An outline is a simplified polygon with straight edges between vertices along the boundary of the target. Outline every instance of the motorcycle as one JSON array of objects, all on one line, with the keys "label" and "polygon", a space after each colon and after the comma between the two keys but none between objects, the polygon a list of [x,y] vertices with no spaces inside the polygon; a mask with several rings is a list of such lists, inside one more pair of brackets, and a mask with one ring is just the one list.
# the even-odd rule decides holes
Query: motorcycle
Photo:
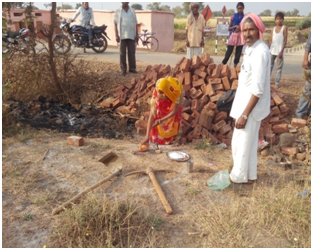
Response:
[{"label": "motorcycle", "polygon": [[34,42],[31,41],[30,36],[30,30],[26,28],[22,28],[22,29],[12,32],[8,32],[4,34],[2,34],[2,54],[11,53],[20,52],[21,52],[26,55],[28,55],[35,56],[36,52],[34,46],[35,46]]},{"label": "motorcycle", "polygon": [[70,51],[72,43],[75,47],[90,48],[97,53],[103,53],[107,48],[107,38],[110,40],[106,32],[107,27],[106,25],[98,26],[92,28],[92,42],[93,46],[89,45],[88,33],[88,29],[87,29],[82,26],[76,25],[70,26],[71,20],[68,23],[65,18],[60,24],[60,28],[64,34],[56,34],[53,40],[53,45],[56,52],[57,53],[62,55],[66,54]]}]

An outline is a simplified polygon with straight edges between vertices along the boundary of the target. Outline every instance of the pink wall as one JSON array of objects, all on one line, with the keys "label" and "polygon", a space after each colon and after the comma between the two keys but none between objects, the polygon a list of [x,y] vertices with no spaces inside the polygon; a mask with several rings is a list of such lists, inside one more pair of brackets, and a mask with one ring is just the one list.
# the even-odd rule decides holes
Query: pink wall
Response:
[{"label": "pink wall", "polygon": [[[51,22],[50,11],[44,10],[34,10],[34,25],[36,29],[36,23],[37,21],[41,21],[44,24],[50,25]],[[21,16],[14,16],[14,13],[23,13],[24,11],[24,9],[11,9],[10,13],[13,24],[9,25],[9,28],[13,31],[17,30],[18,24],[17,25],[14,23],[18,23],[25,19],[25,14],[24,14]],[[2,10],[2,11],[8,19],[8,14],[6,10]],[[37,13],[41,13],[41,16],[36,16],[35,14]]]},{"label": "pink wall", "polygon": [[[145,11],[136,11],[137,19],[139,25],[140,23],[140,29],[148,29],[148,33],[152,31],[156,33],[155,36],[159,42],[159,47],[158,51],[164,51],[168,52],[173,49],[174,41],[174,14],[171,12]],[[95,22],[97,26],[101,26],[103,24],[107,25],[108,27],[106,31],[111,41],[108,41],[108,44],[111,45],[117,46],[115,39],[114,17],[115,11],[95,10],[94,11]],[[63,10],[57,12],[62,18],[71,19],[77,11],[75,10]],[[79,15],[74,23],[78,24],[80,16]],[[140,42],[138,47],[142,47],[141,42]]]}]

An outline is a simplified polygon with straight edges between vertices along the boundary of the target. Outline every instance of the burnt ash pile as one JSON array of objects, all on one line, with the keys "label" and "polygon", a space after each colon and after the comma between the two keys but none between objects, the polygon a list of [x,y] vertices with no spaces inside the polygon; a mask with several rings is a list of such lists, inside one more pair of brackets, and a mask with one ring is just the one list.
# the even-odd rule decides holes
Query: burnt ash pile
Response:
[{"label": "burnt ash pile", "polygon": [[78,110],[68,104],[61,103],[54,99],[48,99],[44,97],[39,97],[38,99],[28,103],[17,102],[13,101],[10,104],[10,113],[16,121],[24,124],[28,124],[33,127],[38,129],[42,128],[56,130],[59,132],[73,133],[78,134],[84,137],[95,138],[103,137],[108,138],[122,139],[126,136],[133,137],[133,132],[135,128],[134,124],[135,120],[131,118],[121,117],[110,110],[107,110],[93,106],[82,104]]}]

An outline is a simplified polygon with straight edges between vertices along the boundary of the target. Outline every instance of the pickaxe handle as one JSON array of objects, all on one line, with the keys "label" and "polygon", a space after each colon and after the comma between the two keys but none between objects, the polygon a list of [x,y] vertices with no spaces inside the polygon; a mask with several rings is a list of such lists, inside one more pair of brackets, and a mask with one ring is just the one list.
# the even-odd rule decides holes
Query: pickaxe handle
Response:
[{"label": "pickaxe handle", "polygon": [[171,214],[172,213],[172,209],[166,198],[162,189],[158,181],[155,176],[155,175],[152,171],[148,173],[149,176],[159,197],[165,209],[167,214]]}]

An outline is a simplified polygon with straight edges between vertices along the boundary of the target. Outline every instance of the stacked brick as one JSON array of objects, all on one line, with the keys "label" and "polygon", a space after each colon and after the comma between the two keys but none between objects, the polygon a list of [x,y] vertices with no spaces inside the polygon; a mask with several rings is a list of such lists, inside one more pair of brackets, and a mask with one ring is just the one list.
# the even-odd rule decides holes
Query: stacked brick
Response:
[{"label": "stacked brick", "polygon": [[[196,142],[201,138],[206,138],[213,144],[224,143],[229,146],[231,142],[233,131],[231,124],[232,120],[225,111],[218,112],[216,104],[219,99],[227,90],[238,88],[238,75],[240,71],[240,66],[234,68],[230,68],[226,65],[220,64],[216,65],[210,55],[206,53],[201,56],[194,56],[191,60],[184,57],[181,58],[173,69],[168,65],[162,65],[148,66],[143,74],[137,79],[132,79],[130,83],[122,85],[116,88],[114,95],[114,99],[112,103],[102,103],[103,107],[112,107],[123,113],[132,113],[136,111],[141,102],[149,102],[155,86],[156,81],[160,78],[168,76],[176,77],[183,85],[185,94],[183,102],[183,107],[182,132],[181,143]],[[276,134],[286,130],[286,126],[279,121],[290,111],[282,100],[283,95],[272,89],[271,115],[265,119],[260,130],[260,139],[265,139],[271,142],[276,142]],[[144,115],[146,122],[149,115]],[[139,129],[144,134],[142,126]]]}]

